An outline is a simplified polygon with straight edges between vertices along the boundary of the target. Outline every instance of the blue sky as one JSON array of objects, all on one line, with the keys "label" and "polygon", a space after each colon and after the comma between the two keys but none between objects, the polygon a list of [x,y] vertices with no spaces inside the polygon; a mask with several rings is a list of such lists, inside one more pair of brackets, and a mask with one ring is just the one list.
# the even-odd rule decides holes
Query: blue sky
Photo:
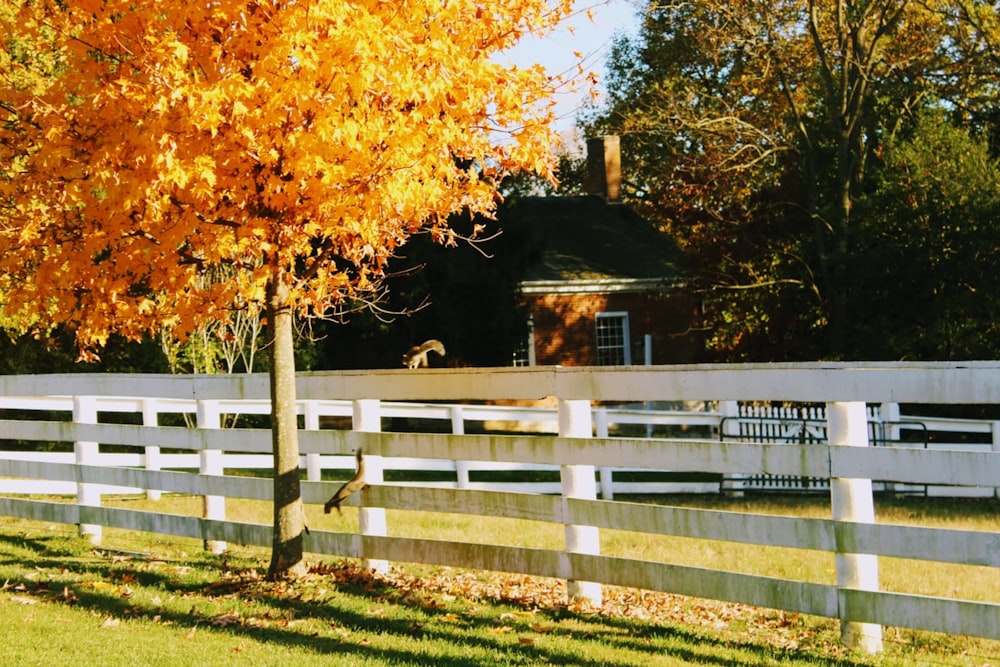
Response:
[{"label": "blue sky", "polygon": [[[579,12],[562,27],[544,38],[525,40],[507,55],[516,64],[525,66],[540,62],[551,74],[574,70],[580,61],[573,52],[581,52],[584,56],[583,66],[586,70],[595,72],[603,79],[605,62],[609,53],[613,37],[617,34],[634,32],[638,24],[635,8],[630,0],[613,0],[597,3],[579,0],[576,6]],[[586,99],[586,90],[577,95],[563,95],[559,97],[557,111],[561,117],[555,126],[562,131],[571,130],[574,124],[573,114]],[[586,7],[591,7],[592,20],[585,14]]]}]

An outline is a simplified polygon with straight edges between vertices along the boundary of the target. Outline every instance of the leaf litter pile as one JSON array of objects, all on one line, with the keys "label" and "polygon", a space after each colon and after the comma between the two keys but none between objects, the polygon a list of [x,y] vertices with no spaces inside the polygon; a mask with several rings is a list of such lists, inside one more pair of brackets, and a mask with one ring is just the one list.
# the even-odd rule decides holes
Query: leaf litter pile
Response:
[{"label": "leaf litter pile", "polygon": [[[473,571],[444,567],[430,574],[415,575],[395,566],[381,573],[361,568],[356,562],[346,560],[335,564],[313,565],[307,578],[319,577],[324,581],[378,592],[387,602],[416,605],[426,608],[464,606],[473,614],[478,603],[498,603],[518,608],[517,612],[501,614],[495,632],[513,631],[503,620],[528,620],[527,627],[538,633],[552,632],[556,627],[551,621],[564,611],[576,616],[597,616],[632,619],[643,622],[701,628],[717,636],[787,650],[820,650],[831,657],[846,653],[839,643],[837,626],[833,621],[806,617],[798,614],[651,591],[603,585],[602,605],[596,607],[584,601],[569,601],[565,581],[550,578],[495,572]],[[442,619],[460,623],[461,613],[448,613]],[[522,644],[535,640],[521,638]]]}]

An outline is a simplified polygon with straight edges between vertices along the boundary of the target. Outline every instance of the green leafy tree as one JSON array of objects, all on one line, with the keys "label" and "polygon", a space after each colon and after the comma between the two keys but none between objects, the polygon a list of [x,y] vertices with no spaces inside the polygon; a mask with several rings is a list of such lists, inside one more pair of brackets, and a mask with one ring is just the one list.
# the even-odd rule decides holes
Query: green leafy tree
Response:
[{"label": "green leafy tree", "polygon": [[857,305],[850,260],[864,243],[864,222],[857,219],[856,206],[873,189],[872,160],[894,136],[908,133],[920,109],[947,103],[973,119],[984,118],[996,104],[996,20],[981,8],[997,4],[945,0],[805,1],[757,0],[685,2],[672,0],[650,4],[638,39],[619,41],[610,60],[612,94],[606,109],[586,122],[591,131],[621,133],[631,202],[678,240],[698,268],[691,281],[703,291],[711,343],[724,358],[844,357],[851,354]]},{"label": "green leafy tree", "polygon": [[996,280],[1000,266],[1000,165],[991,153],[986,139],[971,137],[968,127],[956,127],[942,111],[924,113],[909,136],[896,138],[886,146],[875,190],[859,204],[859,218],[864,222],[863,241],[848,270],[858,277],[856,288],[862,293],[849,301],[857,308],[851,314],[857,323],[852,356],[859,358],[954,360],[997,358],[1000,353],[1000,287]]}]

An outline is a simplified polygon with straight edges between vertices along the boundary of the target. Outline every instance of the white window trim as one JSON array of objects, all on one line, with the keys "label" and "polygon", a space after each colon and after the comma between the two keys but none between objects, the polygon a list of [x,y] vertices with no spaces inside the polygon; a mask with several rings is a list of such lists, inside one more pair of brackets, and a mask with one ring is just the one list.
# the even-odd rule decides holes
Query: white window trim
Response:
[{"label": "white window trim", "polygon": [[[536,365],[535,337],[535,333],[533,317],[529,316],[528,321],[528,331],[526,339],[527,349],[527,366],[532,367]],[[517,360],[515,355],[515,359],[512,362]]]},{"label": "white window trim", "polygon": [[632,365],[631,352],[629,311],[609,311],[605,312],[598,312],[595,317],[595,348],[600,359],[600,351],[603,349],[619,349],[616,347],[601,347],[600,342],[597,336],[598,321],[601,319],[617,319],[622,322],[622,339],[623,361],[624,365]]}]

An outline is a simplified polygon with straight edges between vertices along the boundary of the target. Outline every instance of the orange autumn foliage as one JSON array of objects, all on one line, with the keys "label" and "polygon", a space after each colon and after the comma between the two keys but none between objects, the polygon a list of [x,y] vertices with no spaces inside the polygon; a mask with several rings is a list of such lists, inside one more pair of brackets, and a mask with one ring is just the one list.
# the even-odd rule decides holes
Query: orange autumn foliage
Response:
[{"label": "orange autumn foliage", "polygon": [[9,4],[0,15],[5,41],[0,59],[0,202],[0,287],[7,316],[70,324],[83,348],[98,348],[115,331],[131,338],[165,326],[183,333],[206,319],[224,319],[232,307],[262,308],[269,279],[287,286],[290,306],[305,314],[321,314],[377,286],[386,262],[412,234],[426,229],[448,241],[447,217],[454,212],[490,213],[499,177],[523,169],[550,176],[553,165],[550,94],[563,83],[540,68],[516,68],[495,57],[527,35],[548,32],[570,12],[571,0],[317,0],[297,2],[270,0],[153,3],[128,0],[37,1]]}]

